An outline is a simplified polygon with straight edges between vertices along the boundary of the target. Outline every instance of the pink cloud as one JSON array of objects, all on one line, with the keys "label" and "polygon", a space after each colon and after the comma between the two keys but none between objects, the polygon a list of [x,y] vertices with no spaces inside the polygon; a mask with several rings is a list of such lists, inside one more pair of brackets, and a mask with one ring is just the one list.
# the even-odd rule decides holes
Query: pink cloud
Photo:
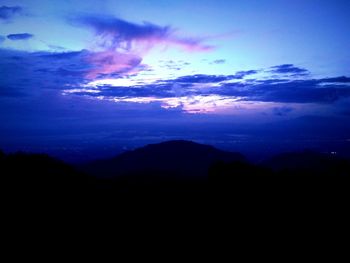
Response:
[{"label": "pink cloud", "polygon": [[88,16],[77,19],[78,23],[91,28],[95,31],[94,49],[98,50],[98,52],[91,52],[87,58],[88,63],[93,66],[86,77],[92,79],[107,75],[118,74],[124,75],[138,72],[137,68],[140,64],[143,56],[149,51],[156,46],[172,46],[177,47],[187,52],[207,52],[213,50],[213,46],[203,44],[204,39],[196,38],[185,38],[177,35],[177,31],[168,26],[161,27],[150,23],[135,24],[113,17],[108,17]]},{"label": "pink cloud", "polygon": [[89,71],[86,76],[89,79],[93,79],[97,78],[102,75],[121,74],[129,73],[132,71],[141,63],[142,59],[136,55],[125,53],[121,53],[114,51],[103,51],[101,52],[94,52],[89,54],[86,59],[89,64],[93,66]]},{"label": "pink cloud", "polygon": [[160,26],[145,22],[141,24],[132,23],[118,18],[112,17],[90,16],[80,17],[77,21],[81,24],[92,28],[98,38],[98,44],[103,48],[123,50],[129,51],[133,49],[134,46],[140,43],[146,44],[147,47],[159,44],[163,44],[179,46],[187,51],[210,51],[214,47],[203,44],[204,38],[185,38],[177,35],[177,31],[169,26]]},{"label": "pink cloud", "polygon": [[188,52],[208,52],[214,50],[215,47],[210,45],[205,45],[200,42],[202,41],[194,38],[174,38],[168,40],[168,43],[171,44],[179,46],[184,50]]}]

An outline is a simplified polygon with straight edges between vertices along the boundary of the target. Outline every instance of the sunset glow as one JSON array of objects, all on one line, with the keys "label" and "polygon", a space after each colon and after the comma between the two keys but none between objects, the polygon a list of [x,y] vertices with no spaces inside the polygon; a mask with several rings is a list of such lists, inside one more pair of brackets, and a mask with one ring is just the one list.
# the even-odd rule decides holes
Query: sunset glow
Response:
[{"label": "sunset glow", "polygon": [[[347,0],[304,1],[258,0],[237,1],[217,0],[193,1],[140,0],[130,1],[104,0],[51,1],[45,0],[3,0],[0,5],[0,118],[3,124],[0,130],[0,148],[12,150],[32,149],[40,151],[76,148],[78,152],[86,148],[106,149],[117,143],[120,148],[146,144],[152,137],[155,143],[165,138],[189,139],[216,144],[224,141],[228,148],[240,147],[245,143],[255,150],[257,144],[268,152],[275,145],[306,147],[306,140],[311,148],[319,148],[326,151],[338,143],[340,148],[348,144],[348,127],[350,112],[350,30],[350,6]],[[242,134],[250,141],[226,139],[229,134]]]}]

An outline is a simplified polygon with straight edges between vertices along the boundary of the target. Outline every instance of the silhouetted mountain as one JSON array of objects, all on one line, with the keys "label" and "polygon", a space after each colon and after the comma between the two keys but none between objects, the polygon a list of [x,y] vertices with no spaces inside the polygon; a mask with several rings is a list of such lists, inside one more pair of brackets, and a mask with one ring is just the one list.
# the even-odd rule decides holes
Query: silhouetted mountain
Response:
[{"label": "silhouetted mountain", "polygon": [[83,191],[87,191],[90,186],[94,185],[93,178],[76,171],[76,169],[71,166],[49,156],[44,154],[38,154],[18,153],[6,155],[0,152],[0,171],[3,190],[10,192],[16,196],[35,196],[43,198],[57,194],[57,197],[67,194],[74,194]]},{"label": "silhouetted mountain", "polygon": [[131,151],[122,154],[114,158],[107,160],[102,160],[90,163],[83,167],[84,171],[88,172],[97,176],[112,177],[127,175],[138,175],[151,174],[155,176],[180,177],[194,178],[207,176],[209,167],[216,162],[221,161],[227,162],[234,161],[244,161],[245,157],[238,153],[226,152],[207,145],[200,144],[189,141],[180,141],[170,141],[157,144],[153,144]]},{"label": "silhouetted mountain", "polygon": [[276,172],[286,175],[303,176],[319,176],[323,175],[328,176],[350,176],[350,164],[349,160],[339,158],[335,155],[325,154],[309,151],[305,151],[298,153],[286,153],[278,155],[266,161],[265,161],[263,165],[270,168]]},{"label": "silhouetted mountain", "polygon": [[281,154],[260,165],[249,164],[241,154],[222,151],[210,146],[186,141],[170,141],[162,143],[149,145],[135,150],[124,153],[112,159],[97,161],[84,165],[82,173],[71,166],[46,155],[17,153],[6,155],[0,151],[0,162],[1,184],[2,190],[22,199],[35,196],[44,201],[50,197],[57,199],[77,197],[84,199],[88,197],[99,198],[103,200],[115,200],[122,195],[135,196],[143,196],[154,195],[158,197],[167,194],[181,193],[196,194],[201,193],[203,197],[209,193],[220,194],[232,194],[238,199],[257,200],[269,195],[272,199],[284,196],[293,197],[297,194],[312,195],[320,195],[324,193],[337,195],[348,192],[350,173],[350,162],[335,156],[310,152]]},{"label": "silhouetted mountain", "polygon": [[217,194],[223,194],[233,196],[234,200],[241,200],[260,203],[264,205],[270,202],[286,205],[285,201],[292,202],[296,200],[311,200],[319,202],[327,202],[336,200],[340,203],[349,198],[350,172],[350,161],[331,155],[305,151],[307,152],[281,154],[272,158],[261,165],[256,165],[238,162],[224,163],[218,163],[210,168],[209,175],[209,184],[211,189]]}]

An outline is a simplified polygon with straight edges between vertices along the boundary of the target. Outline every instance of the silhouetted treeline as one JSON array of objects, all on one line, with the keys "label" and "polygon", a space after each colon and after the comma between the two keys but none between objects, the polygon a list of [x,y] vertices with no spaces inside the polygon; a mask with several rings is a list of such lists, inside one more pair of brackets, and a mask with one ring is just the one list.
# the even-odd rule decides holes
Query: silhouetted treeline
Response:
[{"label": "silhouetted treeline", "polygon": [[30,197],[39,197],[44,199],[49,196],[63,197],[65,196],[88,191],[96,182],[94,178],[78,171],[73,167],[61,161],[44,154],[38,154],[18,153],[6,155],[2,153],[0,155],[0,160],[1,186],[3,190],[13,195],[13,197],[22,196],[23,198]]},{"label": "silhouetted treeline", "polygon": [[347,198],[350,175],[350,161],[332,155],[309,152],[282,154],[268,160],[258,165],[249,163],[241,154],[221,151],[209,146],[183,141],[175,141],[143,147],[108,160],[102,160],[77,167],[72,166],[43,154],[29,154],[25,153],[7,154],[0,152],[1,189],[14,198],[24,199],[33,197],[43,201],[52,198],[56,201],[65,200],[72,198],[86,199],[117,200],[123,196],[143,197],[148,196],[185,195],[210,196],[227,195],[232,197],[236,200],[258,200],[262,198],[277,199],[281,197],[296,198],[303,196],[323,195],[343,197]]},{"label": "silhouetted treeline", "polygon": [[313,198],[317,199],[324,198],[330,200],[336,198],[340,201],[348,200],[349,196],[350,176],[350,161],[329,155],[310,152],[304,152],[300,153],[294,153],[282,154],[272,158],[259,165],[255,165],[244,162],[232,162],[228,163],[222,162],[217,163],[210,168],[209,173],[209,182],[212,193],[227,195],[234,198],[259,202],[286,200],[290,201]]}]

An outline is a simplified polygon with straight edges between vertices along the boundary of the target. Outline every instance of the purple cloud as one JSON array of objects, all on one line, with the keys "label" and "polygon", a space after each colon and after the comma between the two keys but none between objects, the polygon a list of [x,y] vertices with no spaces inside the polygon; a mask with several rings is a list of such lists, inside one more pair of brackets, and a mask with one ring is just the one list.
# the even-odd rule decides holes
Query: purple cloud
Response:
[{"label": "purple cloud", "polygon": [[292,64],[282,64],[284,65],[272,66],[270,72],[272,73],[281,74],[285,74],[302,75],[308,75],[309,73],[309,71],[305,69],[297,67]]},{"label": "purple cloud", "polygon": [[[85,76],[89,79],[104,78],[117,74],[132,75],[138,73],[142,67],[141,63],[144,55],[150,50],[157,45],[166,46],[176,46],[186,51],[191,52],[209,51],[213,47],[203,44],[203,39],[195,38],[185,38],[177,35],[175,30],[169,26],[159,26],[151,23],[145,22],[141,24],[132,23],[115,17],[87,16],[83,16],[70,21],[77,26],[84,26],[93,29],[95,33],[94,44],[97,51],[91,53],[86,57],[86,61],[91,67],[90,72]],[[177,71],[181,67],[176,67]]]},{"label": "purple cloud", "polygon": [[74,20],[74,22],[92,28],[100,39],[99,44],[104,47],[115,50],[116,49],[120,49],[130,51],[135,44],[141,44],[144,48],[146,50],[158,44],[172,45],[179,46],[185,50],[190,51],[209,51],[213,49],[213,47],[202,43],[204,39],[196,38],[186,38],[176,35],[176,30],[169,26],[160,26],[147,22],[140,24],[132,23],[118,18],[112,17],[89,16],[85,16]]},{"label": "purple cloud", "polygon": [[0,20],[5,20],[5,21],[10,19],[22,11],[22,8],[18,6],[9,7],[7,6],[1,6],[0,9]]},{"label": "purple cloud", "polygon": [[[134,86],[123,87],[122,89],[117,89],[113,86],[106,85],[98,87],[97,92],[91,93],[80,90],[76,93],[77,95],[92,96],[102,96],[108,99],[128,98],[131,102],[135,98],[139,101],[155,100],[155,101],[185,96],[189,98],[198,96],[207,97],[233,99],[240,101],[282,103],[286,104],[293,103],[306,104],[304,103],[327,104],[332,104],[342,99],[350,98],[350,90],[349,86],[329,83],[326,87],[319,84],[325,83],[323,79],[311,79],[297,80],[291,79],[283,80],[276,80],[272,79],[264,80],[256,80],[252,82],[247,82],[243,81],[235,75],[190,75],[168,80],[161,80],[155,83],[149,84],[138,84]],[[273,113],[278,116],[284,116],[292,111],[290,107],[274,108]],[[235,80],[235,82],[230,81]]]},{"label": "purple cloud", "polygon": [[101,52],[90,52],[86,58],[86,61],[92,66],[87,75],[86,73],[86,78],[90,79],[94,79],[103,77],[107,77],[112,75],[125,74],[132,74],[138,72],[137,66],[139,66],[142,60],[139,56],[131,54],[118,52],[114,51],[105,51]]},{"label": "purple cloud", "polygon": [[239,71],[235,73],[235,75],[237,79],[241,79],[245,77],[246,76],[253,75],[259,73],[259,71],[257,70],[249,70],[245,71]]},{"label": "purple cloud", "polygon": [[[255,70],[242,71],[232,75],[207,75],[203,74],[182,76],[175,79],[165,79],[150,83],[135,82],[135,85],[124,86],[121,83],[120,89],[110,85],[96,86],[92,88],[84,85],[89,83],[91,78],[100,78],[107,75],[117,79],[123,78],[125,71],[129,72],[133,70],[143,70],[138,57],[128,56],[123,58],[124,54],[112,53],[112,55],[84,50],[77,52],[63,52],[59,53],[43,52],[28,52],[0,49],[0,72],[4,72],[0,79],[0,96],[25,96],[43,89],[56,89],[60,92],[82,96],[97,97],[101,96],[107,99],[118,101],[122,97],[128,102],[139,101],[158,101],[172,100],[173,105],[177,105],[179,100],[185,101],[185,97],[192,98],[212,99],[214,103],[220,103],[220,99],[240,101],[283,103],[288,105],[290,103],[298,103],[333,104],[344,99],[350,98],[349,77],[343,77],[316,79],[296,79],[292,77],[288,79],[256,79],[247,81],[242,78],[246,75],[255,74]],[[285,108],[279,108],[274,110],[275,115],[282,116],[288,114],[289,110]],[[118,69],[115,65],[122,65]],[[41,87],[41,89],[33,88],[34,87]],[[129,77],[131,82],[133,77]],[[14,74],[5,74],[9,72]]]},{"label": "purple cloud", "polygon": [[34,35],[27,33],[19,33],[17,34],[11,34],[7,35],[7,38],[14,41],[21,40],[26,40],[30,39],[34,37]]},{"label": "purple cloud", "polygon": [[341,77],[331,78],[325,78],[320,80],[321,83],[350,83],[350,77],[342,76]]}]

